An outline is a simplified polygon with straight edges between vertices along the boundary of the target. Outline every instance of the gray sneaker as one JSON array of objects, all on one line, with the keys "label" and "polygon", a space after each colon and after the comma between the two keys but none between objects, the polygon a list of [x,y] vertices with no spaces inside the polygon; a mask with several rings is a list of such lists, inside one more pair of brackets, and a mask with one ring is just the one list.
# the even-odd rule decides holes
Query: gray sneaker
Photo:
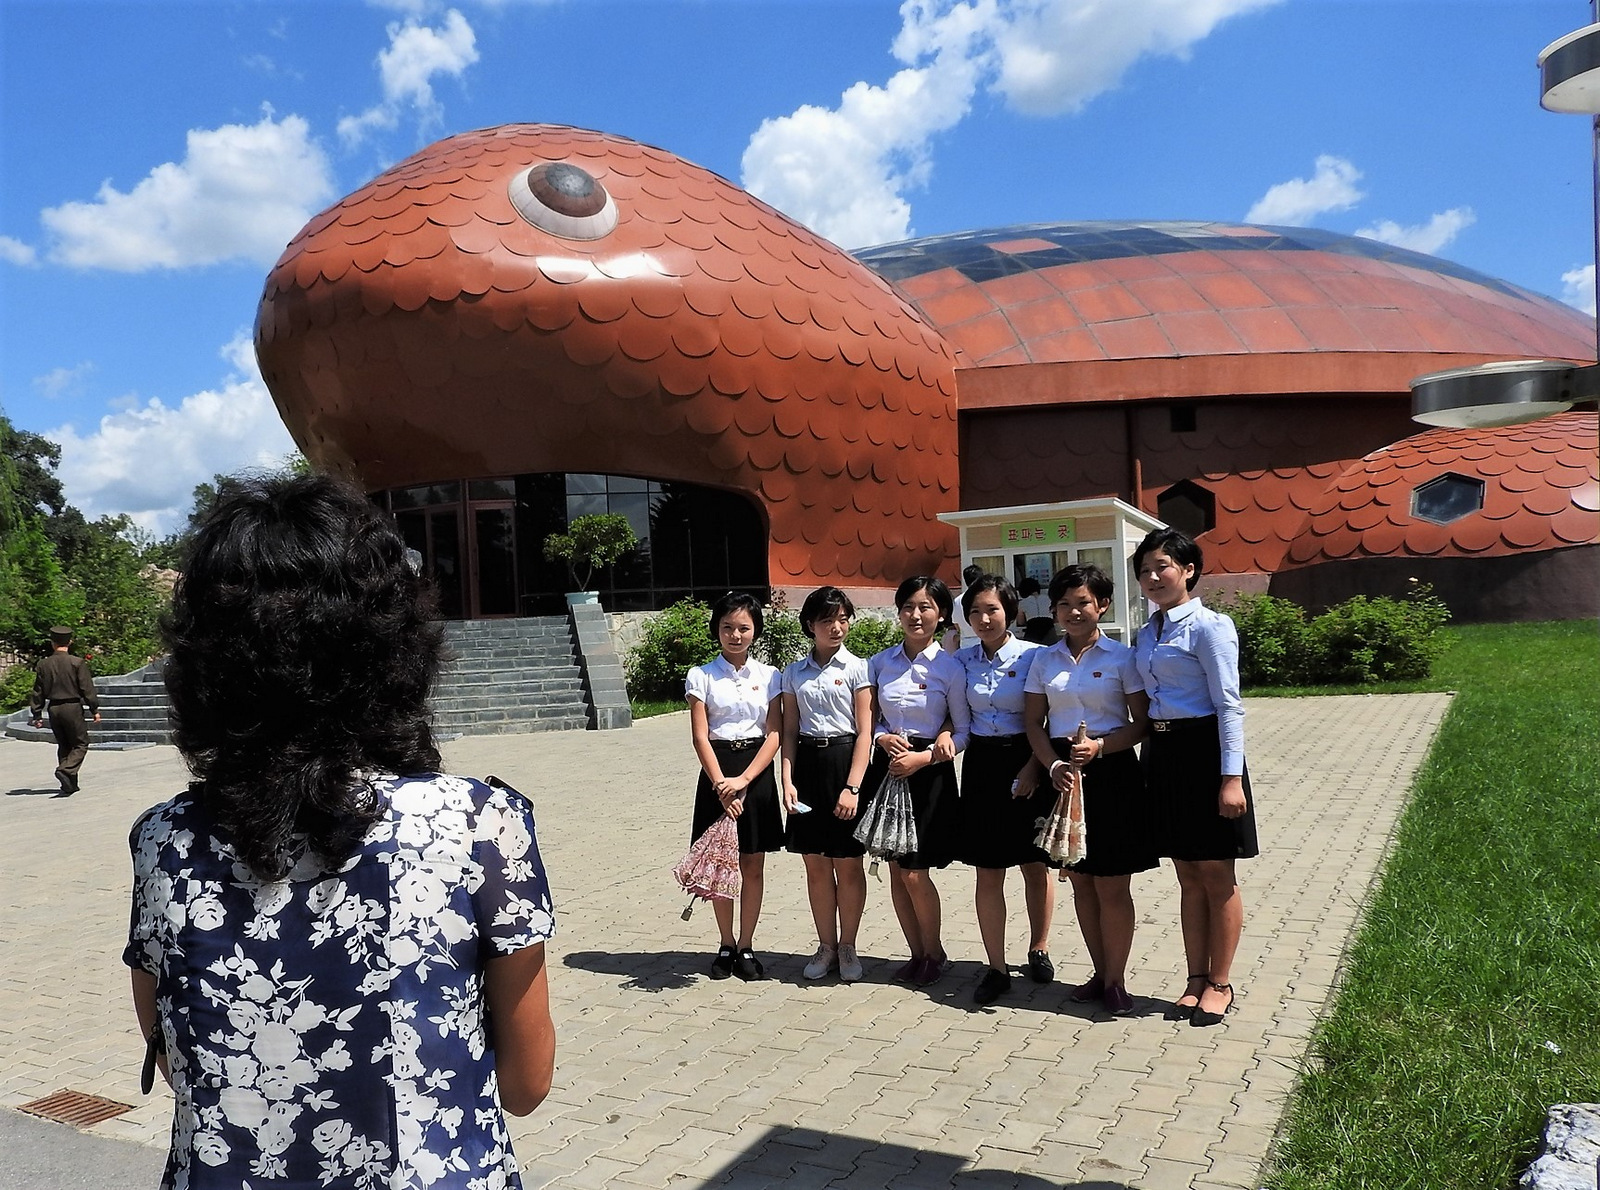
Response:
[{"label": "gray sneaker", "polygon": [[825,944],[820,944],[813,956],[803,969],[802,974],[807,980],[818,980],[825,977],[835,964],[837,957],[837,951],[835,947]]},{"label": "gray sneaker", "polygon": [[845,982],[853,982],[861,980],[864,974],[862,964],[853,945],[841,943],[837,949],[838,967],[840,979]]}]

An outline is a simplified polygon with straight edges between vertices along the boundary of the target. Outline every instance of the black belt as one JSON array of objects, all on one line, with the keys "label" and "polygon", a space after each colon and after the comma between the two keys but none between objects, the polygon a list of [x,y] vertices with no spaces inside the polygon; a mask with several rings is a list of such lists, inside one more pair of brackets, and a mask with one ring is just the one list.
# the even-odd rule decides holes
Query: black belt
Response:
[{"label": "black belt", "polygon": [[800,744],[821,749],[849,742],[853,743],[857,737],[853,734],[848,735],[823,736],[811,735],[800,735],[796,738]]},{"label": "black belt", "polygon": [[80,703],[83,701],[79,698],[64,698],[60,699],[47,699],[48,706],[54,706],[68,704]]},{"label": "black belt", "polygon": [[730,751],[743,751],[755,748],[762,742],[763,737],[755,737],[746,739],[730,740],[715,739],[711,741],[714,747],[719,745]]},{"label": "black belt", "polygon": [[980,742],[993,745],[1010,745],[1026,741],[1027,737],[1025,733],[1017,733],[1008,735],[984,735],[974,734],[970,737],[969,746]]},{"label": "black belt", "polygon": [[1217,717],[1213,716],[1191,717],[1175,719],[1151,719],[1150,724],[1151,730],[1156,733],[1165,733],[1189,730],[1200,727],[1206,727],[1214,730]]}]

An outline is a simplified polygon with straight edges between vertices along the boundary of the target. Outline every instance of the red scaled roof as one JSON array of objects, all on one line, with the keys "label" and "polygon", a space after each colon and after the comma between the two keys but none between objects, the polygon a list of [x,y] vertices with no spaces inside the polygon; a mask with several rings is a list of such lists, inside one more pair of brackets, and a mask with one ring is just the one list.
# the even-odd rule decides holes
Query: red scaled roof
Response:
[{"label": "red scaled roof", "polygon": [[1595,359],[1594,320],[1563,304],[1451,262],[1367,239],[1314,229],[1231,224],[1082,222],[1029,225],[930,237],[861,250],[855,254],[896,286],[957,350],[962,410],[1075,402],[1301,392],[1402,393],[1418,373],[1493,359],[1552,358],[1587,362]]},{"label": "red scaled roof", "polygon": [[[1346,470],[1315,505],[1288,551],[1285,569],[1350,558],[1395,556],[1484,557],[1600,543],[1600,464],[1597,460],[1597,414],[1575,411],[1516,426],[1486,429],[1433,429],[1374,452]],[[1483,482],[1482,508],[1442,524],[1413,515],[1416,488],[1447,474]]]}]

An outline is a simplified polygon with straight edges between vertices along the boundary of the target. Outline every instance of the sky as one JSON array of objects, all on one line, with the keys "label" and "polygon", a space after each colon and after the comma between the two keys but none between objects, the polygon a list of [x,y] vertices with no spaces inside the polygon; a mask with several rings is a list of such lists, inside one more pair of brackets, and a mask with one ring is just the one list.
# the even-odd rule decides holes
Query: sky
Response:
[{"label": "sky", "polygon": [[156,535],[182,523],[194,486],[219,472],[273,464],[294,449],[258,373],[250,335],[267,270],[310,217],[422,147],[456,132],[511,122],[569,123],[656,144],[729,178],[846,248],[969,229],[1079,219],[1253,220],[1370,236],[1441,256],[1594,312],[1594,178],[1590,121],[1539,109],[1538,52],[1591,19],[1583,0],[642,0],[117,0],[0,0],[0,406],[15,424],[60,443],[66,496],[90,516],[122,512]]}]

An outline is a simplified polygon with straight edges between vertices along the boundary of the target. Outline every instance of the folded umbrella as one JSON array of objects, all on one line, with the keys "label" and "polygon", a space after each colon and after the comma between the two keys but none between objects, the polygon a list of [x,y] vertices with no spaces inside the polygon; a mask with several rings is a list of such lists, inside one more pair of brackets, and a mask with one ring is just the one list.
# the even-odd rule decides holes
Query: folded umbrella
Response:
[{"label": "folded umbrella", "polygon": [[673,870],[674,878],[692,898],[681,915],[684,921],[690,920],[695,900],[732,900],[739,893],[741,886],[740,859],[736,821],[725,813],[692,843],[684,857]]}]

